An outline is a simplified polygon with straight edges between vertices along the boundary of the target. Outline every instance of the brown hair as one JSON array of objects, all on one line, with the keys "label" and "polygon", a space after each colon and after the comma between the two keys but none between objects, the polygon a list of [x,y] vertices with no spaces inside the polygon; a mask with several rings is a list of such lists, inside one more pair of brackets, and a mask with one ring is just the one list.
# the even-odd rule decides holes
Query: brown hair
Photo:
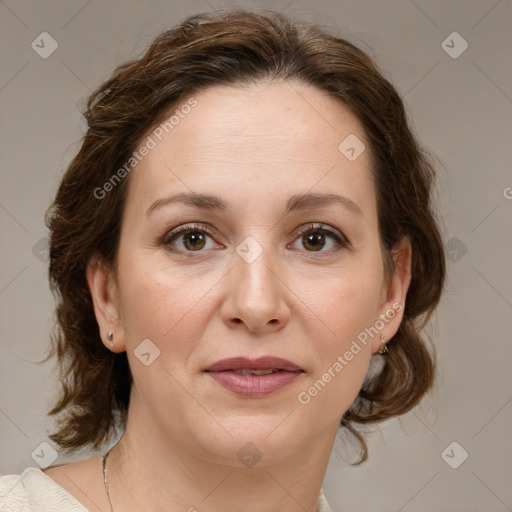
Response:
[{"label": "brown hair", "polygon": [[142,57],[117,67],[112,76],[90,96],[84,114],[88,127],[80,150],[68,167],[46,219],[51,233],[49,274],[51,286],[58,300],[50,357],[56,355],[60,366],[62,389],[58,402],[48,414],[61,414],[55,432],[49,437],[69,452],[88,446],[99,449],[126,421],[132,378],[125,353],[115,354],[106,349],[101,341],[85,273],[87,264],[93,254],[99,254],[106,263],[115,267],[128,175],[100,199],[94,194],[127,162],[144,135],[184,98],[215,84],[249,84],[264,80],[299,80],[331,95],[349,108],[363,125],[369,143],[378,204],[379,228],[387,273],[394,272],[390,249],[406,235],[412,243],[412,279],[407,295],[403,320],[383,360],[383,370],[366,380],[357,398],[340,422],[360,442],[361,462],[367,458],[367,446],[354,424],[378,422],[406,412],[416,405],[433,383],[435,372],[435,352],[429,350],[419,333],[438,304],[445,278],[445,262],[442,241],[433,210],[431,193],[435,172],[409,126],[402,101],[395,89],[382,75],[368,55],[346,40],[334,36],[309,23],[293,21],[272,11],[260,14],[239,10],[190,17],[180,25],[159,35]]}]

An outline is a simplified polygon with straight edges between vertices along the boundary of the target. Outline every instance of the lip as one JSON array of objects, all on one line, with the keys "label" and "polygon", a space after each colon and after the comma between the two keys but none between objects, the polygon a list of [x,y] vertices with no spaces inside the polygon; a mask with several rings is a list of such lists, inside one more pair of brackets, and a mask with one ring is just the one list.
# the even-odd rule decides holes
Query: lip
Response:
[{"label": "lip", "polygon": [[216,362],[205,370],[209,372],[220,372],[228,370],[232,370],[249,369],[256,370],[275,369],[287,371],[295,371],[299,370],[303,371],[299,366],[285,359],[272,356],[264,356],[256,359],[252,359],[242,356],[223,359]]},{"label": "lip", "polygon": [[[290,385],[305,371],[297,365],[285,359],[271,356],[265,356],[257,359],[251,359],[244,357],[238,357],[223,359],[218,361],[204,371],[223,387],[234,393],[247,397],[263,397],[271,394]],[[279,370],[275,373],[262,375],[241,375],[234,372],[241,369],[254,370],[268,370],[266,369]]]}]

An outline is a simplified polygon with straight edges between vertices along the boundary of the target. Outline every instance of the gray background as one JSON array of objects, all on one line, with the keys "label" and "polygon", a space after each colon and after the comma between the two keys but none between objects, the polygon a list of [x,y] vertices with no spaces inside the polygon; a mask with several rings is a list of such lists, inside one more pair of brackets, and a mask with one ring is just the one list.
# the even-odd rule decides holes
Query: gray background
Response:
[{"label": "gray background", "polygon": [[[71,1],[1,0],[0,4],[1,24],[1,153],[0,223],[2,238],[0,284],[1,346],[0,373],[0,474],[12,473],[37,464],[37,453],[52,454],[43,444],[52,421],[44,416],[57,386],[53,366],[34,363],[45,355],[54,302],[47,285],[43,213],[51,200],[63,170],[79,146],[84,124],[76,107],[118,64],[139,54],[159,32],[180,22],[186,15],[234,5],[250,8],[266,7],[335,27],[338,34],[350,39],[372,55],[402,93],[419,136],[439,159],[439,203],[448,248],[449,285],[431,331],[439,353],[440,373],[436,389],[419,407],[400,419],[390,420],[377,427],[369,437],[370,461],[358,467],[350,467],[341,455],[340,443],[333,452],[323,487],[334,511],[512,511],[511,461],[512,382],[510,377],[512,314],[511,242],[512,196],[511,150],[512,118],[512,9],[511,0],[433,1],[330,1],[280,0],[275,2],[165,1]],[[45,30],[59,43],[56,51],[44,60],[30,45]],[[464,41],[446,37],[456,30],[470,46],[455,59],[444,50],[460,53]],[[464,450],[470,455],[462,464]]]}]

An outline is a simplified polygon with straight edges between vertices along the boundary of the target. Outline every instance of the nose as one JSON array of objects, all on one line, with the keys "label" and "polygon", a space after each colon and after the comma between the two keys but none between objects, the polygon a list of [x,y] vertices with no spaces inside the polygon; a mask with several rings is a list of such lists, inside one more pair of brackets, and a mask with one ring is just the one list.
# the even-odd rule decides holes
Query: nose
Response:
[{"label": "nose", "polygon": [[249,263],[237,255],[234,255],[234,267],[228,275],[226,296],[221,309],[222,320],[231,328],[243,323],[250,332],[258,333],[273,332],[281,329],[289,322],[290,310],[286,299],[288,290],[281,275],[265,250],[255,261]]}]

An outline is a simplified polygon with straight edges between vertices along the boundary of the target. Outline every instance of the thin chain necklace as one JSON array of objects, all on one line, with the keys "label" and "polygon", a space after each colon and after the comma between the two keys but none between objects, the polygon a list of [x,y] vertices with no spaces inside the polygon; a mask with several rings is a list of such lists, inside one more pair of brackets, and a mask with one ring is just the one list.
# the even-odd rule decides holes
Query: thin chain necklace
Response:
[{"label": "thin chain necklace", "polygon": [[104,483],[105,489],[109,503],[111,512],[114,512],[113,509],[109,492],[107,473],[106,464],[107,459],[110,453],[114,447],[111,447],[104,455],[102,458],[102,464]]},{"label": "thin chain necklace", "polygon": [[102,459],[103,476],[104,480],[104,484],[106,492],[110,507],[111,512],[113,512],[113,508],[109,492],[107,473],[106,464],[107,459],[113,447],[112,446],[105,454]]}]

